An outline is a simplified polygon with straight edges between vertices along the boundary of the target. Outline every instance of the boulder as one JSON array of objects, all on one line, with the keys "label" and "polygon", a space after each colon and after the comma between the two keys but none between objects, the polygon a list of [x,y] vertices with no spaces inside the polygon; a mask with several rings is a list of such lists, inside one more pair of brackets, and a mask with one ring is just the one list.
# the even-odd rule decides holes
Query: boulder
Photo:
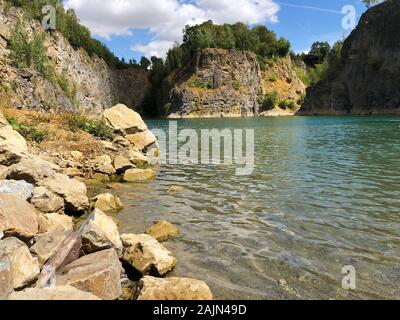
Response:
[{"label": "boulder", "polygon": [[35,243],[30,249],[31,253],[35,255],[38,259],[41,266],[43,266],[51,256],[53,256],[61,244],[66,238],[70,233],[70,231],[66,231],[62,229],[56,229],[43,234],[35,236]]},{"label": "boulder", "polygon": [[170,271],[175,267],[177,261],[170,251],[151,236],[144,234],[139,235],[131,234],[125,234],[121,236],[124,247],[123,259],[142,274],[147,274],[154,272],[158,275],[164,275]]},{"label": "boulder", "polygon": [[1,165],[0,166],[0,180],[2,180],[6,179],[6,177],[8,173],[8,167]]},{"label": "boulder", "polygon": [[75,179],[71,179],[65,175],[59,174],[55,174],[53,177],[40,181],[40,186],[46,187],[47,189],[64,198],[65,208],[66,212],[74,214],[78,214],[83,212],[89,208],[89,200],[87,196],[87,189],[85,184]]},{"label": "boulder", "polygon": [[12,235],[24,238],[32,238],[38,231],[37,213],[35,208],[24,200],[18,196],[10,195],[11,194],[0,193],[0,229],[8,236]]},{"label": "boulder", "polygon": [[84,160],[84,156],[82,152],[76,151],[72,151],[71,150],[70,155],[73,161],[78,162],[82,162]]},{"label": "boulder", "polygon": [[121,136],[116,136],[113,141],[113,144],[118,146],[122,148],[128,148],[132,145],[131,144],[128,140]]},{"label": "boulder", "polygon": [[72,217],[68,216],[64,214],[55,213],[52,213],[48,214],[39,214],[37,219],[39,226],[39,233],[42,234],[53,231],[59,229],[67,231],[72,231],[74,226],[74,225]]},{"label": "boulder", "polygon": [[179,235],[179,231],[177,227],[167,221],[160,221],[152,226],[146,230],[146,233],[156,239],[156,240],[161,242],[166,241],[171,237],[175,237]]},{"label": "boulder", "polygon": [[80,290],[74,287],[70,286],[61,286],[54,288],[42,288],[44,289],[36,288],[28,288],[22,291],[12,293],[9,300],[23,300],[46,301],[63,301],[72,300],[76,301],[97,300],[102,300],[94,295],[88,292]]},{"label": "boulder", "polygon": [[13,277],[12,273],[11,262],[7,259],[0,259],[0,301],[5,300],[7,300],[10,295],[13,291]]},{"label": "boulder", "polygon": [[44,187],[36,187],[33,191],[33,195],[30,202],[35,208],[44,213],[56,213],[64,211],[64,199],[53,192]]},{"label": "boulder", "polygon": [[131,183],[140,182],[145,182],[150,180],[156,177],[156,174],[153,170],[149,169],[131,169],[126,171],[122,179],[126,182],[133,182]]},{"label": "boulder", "polygon": [[28,248],[25,243],[16,238],[7,238],[0,241],[0,260],[6,259],[10,261],[11,265],[11,269],[13,277],[13,288],[16,289],[20,288],[36,279],[40,271],[39,266],[37,260],[33,258]]},{"label": "boulder", "polygon": [[129,161],[138,167],[144,167],[150,165],[152,162],[150,158],[145,155],[140,151],[132,149],[133,150],[129,150],[128,157],[129,157]]},{"label": "boulder", "polygon": [[3,180],[5,181],[0,181],[0,193],[5,193],[19,196],[25,200],[27,200],[31,198],[33,193],[34,187],[33,185],[26,182],[22,180],[18,181],[12,180]]},{"label": "boulder", "polygon": [[117,172],[116,171],[112,164],[112,160],[110,156],[108,155],[103,155],[96,158],[90,162],[93,171],[96,172],[105,174],[109,175],[113,175]]},{"label": "boulder", "polygon": [[147,130],[145,131],[127,135],[126,138],[128,140],[135,146],[141,150],[142,152],[146,152],[146,151],[149,147],[157,142],[157,138],[155,136],[151,131]]},{"label": "boulder", "polygon": [[15,164],[19,162],[22,158],[21,154],[17,152],[15,152],[5,146],[0,146],[0,165],[7,166],[7,167]]},{"label": "boulder", "polygon": [[117,155],[114,160],[113,164],[117,174],[122,174],[126,171],[135,167],[130,161],[123,156],[121,155]]},{"label": "boulder", "polygon": [[103,116],[105,121],[108,126],[115,130],[122,131],[129,133],[133,133],[141,131],[148,130],[146,125],[139,114],[126,106],[122,104],[117,105],[104,111]]},{"label": "boulder", "polygon": [[99,210],[104,212],[113,211],[117,211],[123,209],[123,205],[120,199],[117,197],[109,193],[103,193],[92,198],[92,203],[94,208],[99,209]]},{"label": "boulder", "polygon": [[81,290],[89,292],[104,300],[116,300],[122,293],[120,279],[122,268],[116,252],[114,249],[108,249],[84,256],[61,269],[57,275],[57,286],[70,285],[75,287]]},{"label": "boulder", "polygon": [[63,170],[63,174],[71,178],[75,177],[79,177],[83,176],[83,172],[77,168],[72,167],[70,168],[66,168]]},{"label": "boulder", "polygon": [[75,261],[79,258],[82,241],[81,234],[78,232],[69,231],[67,235],[60,245],[57,248],[52,256],[48,260],[44,266],[36,284],[36,288],[43,288],[47,286],[50,281],[51,283],[52,277],[55,281],[57,271],[67,265]]},{"label": "boulder", "polygon": [[121,256],[123,247],[118,230],[117,226],[114,221],[101,211],[99,209],[95,209],[89,217],[80,228],[83,240],[83,249],[87,252],[93,252],[104,249],[112,248],[116,249],[117,253]]},{"label": "boulder", "polygon": [[12,180],[24,180],[29,183],[36,185],[42,180],[48,178],[54,177],[55,172],[49,162],[36,158],[27,158],[20,161],[20,162],[10,167],[7,175],[7,179]]},{"label": "boulder", "polygon": [[139,281],[139,286],[140,290],[138,300],[182,300],[186,301],[191,300],[213,300],[213,296],[211,290],[205,282],[199,280],[184,278],[157,278],[146,276]]},{"label": "boulder", "polygon": [[0,113],[0,147],[4,146],[14,152],[21,153],[25,152],[26,154],[28,151],[27,144],[24,138],[16,131],[15,131],[7,121],[4,116]]}]

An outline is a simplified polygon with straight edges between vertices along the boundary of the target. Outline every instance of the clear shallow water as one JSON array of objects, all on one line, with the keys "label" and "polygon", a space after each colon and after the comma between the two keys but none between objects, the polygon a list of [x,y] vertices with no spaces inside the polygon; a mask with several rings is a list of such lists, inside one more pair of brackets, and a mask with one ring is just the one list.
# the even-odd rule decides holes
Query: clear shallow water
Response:
[{"label": "clear shallow water", "polygon": [[[400,144],[400,117],[294,117],[287,118],[212,119],[184,120],[178,122],[179,128],[255,128],[256,143],[255,150],[256,169],[252,175],[239,177],[234,174],[235,166],[178,165],[160,167],[157,180],[148,184],[127,185],[115,192],[127,206],[119,215],[121,232],[141,233],[156,220],[166,219],[180,227],[182,235],[166,244],[179,261],[173,275],[192,277],[205,280],[211,287],[216,297],[222,299],[305,299],[316,298],[329,299],[400,298],[400,179],[399,166]],[[357,272],[357,289],[350,292],[341,288],[343,265],[353,265]],[[168,120],[148,121],[150,128],[167,128]],[[173,195],[166,192],[172,184],[182,186],[186,189]],[[280,279],[287,281],[285,286]]]}]

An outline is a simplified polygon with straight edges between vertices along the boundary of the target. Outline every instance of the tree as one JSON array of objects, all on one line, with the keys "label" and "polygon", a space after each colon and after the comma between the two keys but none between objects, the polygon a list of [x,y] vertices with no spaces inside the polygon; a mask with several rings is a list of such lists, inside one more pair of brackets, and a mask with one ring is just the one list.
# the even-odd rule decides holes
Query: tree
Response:
[{"label": "tree", "polygon": [[310,51],[306,57],[305,62],[309,65],[314,66],[318,64],[321,64],[327,57],[331,49],[331,48],[328,42],[313,42],[312,46]]},{"label": "tree", "polygon": [[148,70],[151,65],[151,61],[147,58],[143,56],[140,61],[140,65],[143,69]]},{"label": "tree", "polygon": [[386,0],[362,0],[363,2],[368,8],[372,6],[382,2]]}]

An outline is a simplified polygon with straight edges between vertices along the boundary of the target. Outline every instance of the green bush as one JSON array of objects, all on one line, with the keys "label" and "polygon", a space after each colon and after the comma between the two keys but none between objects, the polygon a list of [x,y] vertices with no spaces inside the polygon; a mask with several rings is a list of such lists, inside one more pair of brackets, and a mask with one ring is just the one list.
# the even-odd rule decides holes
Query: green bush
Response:
[{"label": "green bush", "polygon": [[290,101],[286,99],[279,102],[279,108],[284,109],[284,110],[289,109],[293,111],[297,109],[297,108],[296,104],[292,101]]},{"label": "green bush", "polygon": [[271,91],[264,96],[262,103],[262,111],[271,110],[271,109],[276,108],[275,107],[277,103],[277,92],[275,91]]},{"label": "green bush", "polygon": [[28,140],[33,141],[39,143],[45,140],[48,136],[48,132],[45,130],[37,128],[36,127],[20,123],[15,119],[11,117],[7,117],[6,119],[13,129],[20,133],[22,136]]},{"label": "green bush", "polygon": [[103,140],[112,140],[115,136],[114,131],[103,123],[102,121],[95,119],[90,118],[82,114],[78,113],[70,113],[65,116],[67,124],[69,128],[72,132],[76,132],[80,130],[84,131],[90,134]]},{"label": "green bush", "polygon": [[212,84],[211,83],[207,83],[196,75],[192,75],[190,79],[187,81],[187,85],[190,87],[195,88],[210,89],[212,88]]},{"label": "green bush", "polygon": [[239,79],[235,79],[233,82],[233,88],[237,91],[239,91],[241,89],[242,85],[241,81]]}]

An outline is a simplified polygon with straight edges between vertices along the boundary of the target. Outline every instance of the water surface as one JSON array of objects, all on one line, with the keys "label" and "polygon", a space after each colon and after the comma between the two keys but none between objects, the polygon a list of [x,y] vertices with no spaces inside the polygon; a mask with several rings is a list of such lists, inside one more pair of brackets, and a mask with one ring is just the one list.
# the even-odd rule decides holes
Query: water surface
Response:
[{"label": "water surface", "polygon": [[[286,118],[212,119],[183,120],[178,122],[179,128],[207,129],[212,128],[255,128],[255,153],[256,169],[251,176],[235,176],[235,166],[167,165],[158,169],[158,179],[148,184],[126,185],[116,193],[127,207],[119,215],[121,232],[141,233],[156,220],[165,219],[177,225],[183,234],[166,244],[179,261],[173,275],[203,279],[210,285],[216,297],[222,299],[304,299],[383,298],[396,299],[400,297],[400,184],[399,164],[400,146],[400,117],[294,117]],[[355,266],[357,273],[357,289],[353,291],[344,290],[341,284],[343,276],[340,271],[345,264]],[[148,121],[150,128],[166,128],[169,122],[165,120]],[[173,194],[167,193],[171,185],[183,186],[186,190]]]}]

